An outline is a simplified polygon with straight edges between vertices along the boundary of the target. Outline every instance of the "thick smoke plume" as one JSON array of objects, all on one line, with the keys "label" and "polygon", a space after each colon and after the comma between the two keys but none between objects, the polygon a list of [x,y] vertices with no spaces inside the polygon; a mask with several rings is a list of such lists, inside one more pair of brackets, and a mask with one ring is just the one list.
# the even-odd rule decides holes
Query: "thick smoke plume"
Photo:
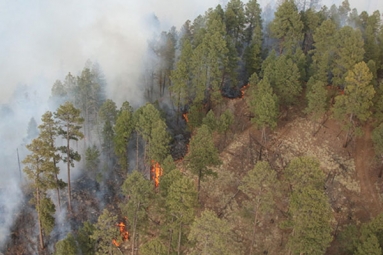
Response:
[{"label": "thick smoke plume", "polygon": [[[29,143],[27,135],[27,125],[32,116],[40,125],[40,116],[49,109],[47,103],[51,87],[56,79],[63,80],[67,73],[72,72],[75,76],[84,66],[85,62],[89,59],[100,64],[107,82],[107,95],[118,103],[127,100],[136,105],[143,102],[143,83],[140,79],[148,40],[155,33],[176,26],[178,30],[187,19],[193,20],[197,15],[202,14],[210,7],[214,8],[218,4],[225,5],[228,0],[199,0],[195,1],[161,0],[133,1],[134,0],[45,1],[32,0],[28,1],[14,1],[0,0],[0,89],[0,161],[0,250],[9,234],[9,230],[20,203],[23,199],[21,194],[17,150],[21,161],[27,152],[25,148],[26,143]],[[349,0],[351,7],[371,12],[379,8],[383,13],[383,1],[379,0],[362,1]],[[341,1],[323,0],[321,2],[329,7],[333,4],[339,5]],[[278,1],[259,0],[262,7],[270,2],[273,7]]]}]

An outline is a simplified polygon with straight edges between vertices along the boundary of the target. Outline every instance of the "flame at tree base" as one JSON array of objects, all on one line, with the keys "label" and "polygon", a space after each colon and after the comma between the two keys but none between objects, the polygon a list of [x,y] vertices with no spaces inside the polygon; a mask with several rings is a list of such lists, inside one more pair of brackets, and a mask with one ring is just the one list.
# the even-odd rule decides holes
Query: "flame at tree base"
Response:
[{"label": "flame at tree base", "polygon": [[156,187],[158,187],[159,186],[160,178],[163,174],[163,170],[159,163],[152,160],[152,168],[151,166],[152,179],[154,180],[155,186]]},{"label": "flame at tree base", "polygon": [[[115,225],[118,227],[119,227],[120,234],[122,238],[122,241],[125,241],[129,239],[129,233],[130,232],[126,231],[126,226],[123,222],[119,222],[121,223]],[[116,241],[118,240],[115,239],[113,239],[112,242],[116,247],[118,247],[122,244]]]}]

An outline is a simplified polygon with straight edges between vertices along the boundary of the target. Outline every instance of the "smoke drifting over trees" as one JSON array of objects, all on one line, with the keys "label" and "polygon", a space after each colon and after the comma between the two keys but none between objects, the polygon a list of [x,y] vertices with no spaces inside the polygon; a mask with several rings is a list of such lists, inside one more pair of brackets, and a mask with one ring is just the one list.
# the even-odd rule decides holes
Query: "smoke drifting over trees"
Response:
[{"label": "smoke drifting over trees", "polygon": [[[105,98],[111,98],[119,106],[127,100],[134,108],[144,105],[147,90],[142,73],[155,58],[148,51],[148,44],[155,33],[159,38],[161,30],[170,31],[170,26],[176,26],[177,31],[181,30],[183,23],[188,19],[192,20],[217,4],[226,5],[227,0],[189,1],[170,0],[126,1],[119,0],[105,1],[93,0],[89,1],[41,2],[36,0],[27,2],[0,0],[0,67],[0,163],[0,252],[5,241],[9,236],[9,229],[20,204],[26,202],[19,187],[24,177],[19,164],[28,153],[25,147],[35,137],[34,130],[41,122],[41,115],[48,110],[57,111],[57,104],[53,109],[48,100],[52,96],[51,89],[53,84],[60,85],[57,81],[64,81],[70,71],[74,78],[86,79],[86,75],[81,73],[88,60],[99,65],[100,76],[106,84]],[[379,0],[362,1],[350,0],[350,7],[371,12],[377,9],[383,10],[383,3]],[[113,140],[105,138],[108,130],[105,129],[102,145],[105,156],[113,150]],[[157,122],[156,138],[163,136],[166,145],[169,138],[161,121]],[[268,13],[272,16],[278,1],[259,1],[265,16],[267,3],[271,9]],[[95,109],[86,119],[86,125],[94,123],[98,113]],[[340,5],[340,1],[330,0],[322,0],[321,3],[329,7],[333,4]],[[162,142],[148,137],[145,146]],[[156,153],[154,146],[148,149],[149,156]],[[164,68],[165,78],[170,82],[168,70]],[[135,139],[139,135],[139,131],[130,131]],[[83,113],[91,107],[84,105]],[[95,131],[85,130],[87,136]],[[106,124],[113,121],[105,119]],[[158,155],[162,159],[167,155]],[[129,141],[123,146],[130,146]],[[126,162],[127,169],[130,162]],[[272,18],[264,19],[270,21]]]}]

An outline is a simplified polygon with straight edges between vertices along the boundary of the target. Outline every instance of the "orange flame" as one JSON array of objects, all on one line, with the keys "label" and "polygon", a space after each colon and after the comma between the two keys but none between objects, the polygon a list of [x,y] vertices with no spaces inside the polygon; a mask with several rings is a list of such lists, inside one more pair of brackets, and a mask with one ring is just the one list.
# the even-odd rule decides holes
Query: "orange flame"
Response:
[{"label": "orange flame", "polygon": [[182,115],[186,122],[187,124],[189,122],[188,117],[188,113],[183,113]]},{"label": "orange flame", "polygon": [[240,89],[241,93],[241,97],[239,98],[243,98],[245,93],[245,91],[249,86],[250,85],[248,82],[248,84],[244,86]]},{"label": "orange flame", "polygon": [[[121,236],[123,241],[125,241],[129,239],[129,233],[130,232],[126,231],[126,225],[122,222],[121,222],[118,224],[115,225],[119,228],[120,234]],[[115,240],[117,239],[113,239],[112,242],[116,247],[119,247],[120,245],[120,243]]]},{"label": "orange flame", "polygon": [[120,243],[119,243],[114,239],[113,238],[112,243],[117,247],[121,246],[120,245]]},{"label": "orange flame", "polygon": [[152,179],[154,180],[155,186],[156,187],[158,187],[160,179],[160,175],[161,177],[163,173],[163,170],[158,162],[156,162],[152,160],[152,166],[151,170],[152,174]]}]

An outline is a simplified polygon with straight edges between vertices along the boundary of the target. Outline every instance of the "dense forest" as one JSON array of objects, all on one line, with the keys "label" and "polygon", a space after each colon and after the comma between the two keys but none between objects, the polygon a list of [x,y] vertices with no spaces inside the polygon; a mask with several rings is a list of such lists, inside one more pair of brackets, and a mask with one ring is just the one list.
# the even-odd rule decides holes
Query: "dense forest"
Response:
[{"label": "dense forest", "polygon": [[[24,179],[22,186],[24,202],[14,221],[0,254],[52,254],[56,255],[125,254],[135,255],[204,254],[219,255],[230,254],[382,254],[383,242],[382,180],[383,164],[383,24],[378,10],[371,14],[351,8],[347,0],[336,6],[320,6],[316,0],[281,0],[273,16],[269,6],[262,10],[257,0],[229,0],[226,6],[219,5],[176,28],[154,34],[148,43],[145,69],[142,74],[141,87],[147,101],[138,107],[126,101],[119,105],[107,96],[107,83],[100,64],[88,61],[78,74],[68,73],[64,79],[53,82],[49,102],[52,110],[43,114],[40,120],[30,119],[25,141],[27,154],[21,161]],[[1,116],[8,114],[2,110]]]}]

